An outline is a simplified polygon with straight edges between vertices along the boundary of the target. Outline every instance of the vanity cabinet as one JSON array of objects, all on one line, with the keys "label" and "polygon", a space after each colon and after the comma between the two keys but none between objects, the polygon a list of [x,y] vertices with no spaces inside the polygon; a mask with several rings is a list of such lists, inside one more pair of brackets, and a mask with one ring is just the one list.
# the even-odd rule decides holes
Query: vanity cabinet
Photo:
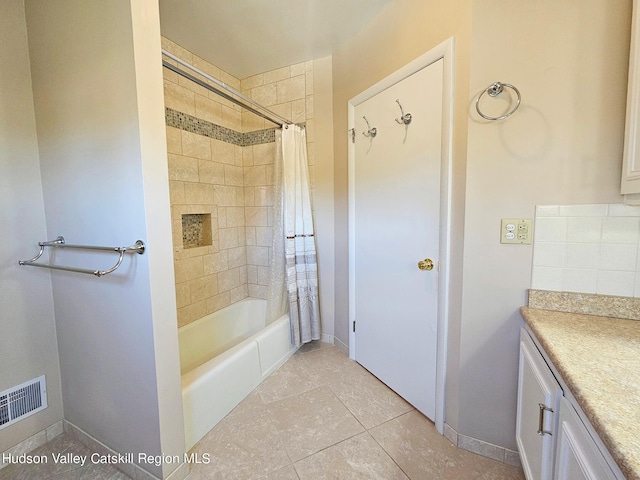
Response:
[{"label": "vanity cabinet", "polygon": [[566,398],[562,398],[559,415],[559,423],[557,435],[557,449],[554,480],[616,480],[615,476],[606,463],[603,456],[596,446],[592,438],[573,407]]},{"label": "vanity cabinet", "polygon": [[521,332],[517,411],[516,438],[522,465],[527,480],[623,480],[624,476],[614,474],[603,452],[579,415],[568,390],[564,387],[560,378],[555,376],[527,330],[523,328]]},{"label": "vanity cabinet", "polygon": [[633,9],[628,84],[627,95],[627,105],[624,152],[622,171],[621,193],[626,195],[626,202],[633,204],[640,204],[640,0],[634,0]]},{"label": "vanity cabinet", "polygon": [[527,480],[552,480],[555,452],[558,421],[557,413],[563,393],[561,388],[545,361],[527,332],[523,329],[521,333],[520,348],[519,377],[517,405],[516,439],[521,461]]}]

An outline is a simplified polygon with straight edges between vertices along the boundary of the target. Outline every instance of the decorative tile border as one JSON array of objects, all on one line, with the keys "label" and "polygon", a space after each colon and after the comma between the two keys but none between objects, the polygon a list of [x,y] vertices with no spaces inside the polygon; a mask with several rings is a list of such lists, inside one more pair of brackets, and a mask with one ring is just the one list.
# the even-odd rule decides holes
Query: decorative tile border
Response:
[{"label": "decorative tile border", "polygon": [[272,128],[243,133],[233,130],[173,109],[165,108],[165,117],[166,125],[219,140],[239,146],[248,146],[275,142],[275,135],[276,127]]},{"label": "decorative tile border", "polygon": [[545,310],[553,310],[562,312],[583,314],[636,320],[640,320],[640,298],[593,294],[570,292],[564,292],[529,289],[528,307]]}]

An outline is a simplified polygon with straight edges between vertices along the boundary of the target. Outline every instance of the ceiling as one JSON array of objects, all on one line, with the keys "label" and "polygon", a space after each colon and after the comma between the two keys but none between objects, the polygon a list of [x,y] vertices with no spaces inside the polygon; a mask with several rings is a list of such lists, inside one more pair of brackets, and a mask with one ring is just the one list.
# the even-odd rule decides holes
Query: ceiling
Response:
[{"label": "ceiling", "polygon": [[345,41],[356,33],[382,9],[391,0],[160,0],[161,31],[164,36],[234,76],[240,79],[285,66],[323,57],[332,53]]}]

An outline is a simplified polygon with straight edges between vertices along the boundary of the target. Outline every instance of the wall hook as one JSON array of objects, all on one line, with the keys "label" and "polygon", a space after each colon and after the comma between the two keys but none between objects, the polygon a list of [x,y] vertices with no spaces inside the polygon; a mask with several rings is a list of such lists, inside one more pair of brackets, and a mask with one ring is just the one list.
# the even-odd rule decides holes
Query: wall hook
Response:
[{"label": "wall hook", "polygon": [[399,101],[399,99],[396,99],[401,111],[401,115],[400,119],[396,118],[395,121],[399,124],[409,125],[410,124],[412,120],[412,116],[410,113],[404,114],[403,108]]},{"label": "wall hook", "polygon": [[366,133],[364,131],[363,134],[366,137],[374,138],[377,134],[377,128],[375,127],[371,128],[371,127],[368,121],[364,115],[363,118],[367,124],[368,130]]}]

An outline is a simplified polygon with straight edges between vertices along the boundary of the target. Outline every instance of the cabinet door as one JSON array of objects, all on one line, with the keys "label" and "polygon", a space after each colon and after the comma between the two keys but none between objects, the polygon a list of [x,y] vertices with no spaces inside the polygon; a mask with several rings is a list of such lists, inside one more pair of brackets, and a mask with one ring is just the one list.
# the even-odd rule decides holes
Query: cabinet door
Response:
[{"label": "cabinet door", "polygon": [[555,474],[554,480],[615,480],[615,477],[598,448],[572,406],[564,397],[561,401],[559,420]]},{"label": "cabinet door", "polygon": [[522,329],[521,333],[516,438],[523,467],[527,480],[552,480],[557,426],[557,413],[562,392],[561,388],[535,345],[526,330]]}]

